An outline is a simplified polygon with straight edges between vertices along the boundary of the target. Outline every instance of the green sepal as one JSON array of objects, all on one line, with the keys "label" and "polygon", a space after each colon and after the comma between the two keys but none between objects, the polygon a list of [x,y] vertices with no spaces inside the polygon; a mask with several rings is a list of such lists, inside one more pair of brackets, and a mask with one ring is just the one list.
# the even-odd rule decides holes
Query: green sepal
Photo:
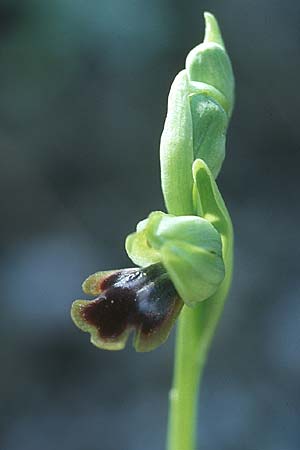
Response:
[{"label": "green sepal", "polygon": [[187,306],[194,306],[207,299],[215,293],[224,278],[225,272],[222,256],[211,251],[182,242],[168,242],[161,248],[162,261],[179,295]]},{"label": "green sepal", "polygon": [[221,254],[221,243],[219,235],[208,221],[198,216],[176,216],[158,211],[150,214],[148,219],[147,230],[147,238],[150,246],[159,252],[164,245],[169,242],[182,242],[206,250],[211,251],[217,254]]},{"label": "green sepal", "polygon": [[137,231],[128,237],[126,243],[126,249],[133,262],[137,264],[144,262],[142,252],[146,245],[155,250],[167,272],[179,295],[187,305],[192,306],[210,297],[218,288],[224,277],[225,271],[222,256],[222,245],[220,235],[208,221],[198,216],[174,216],[157,211],[150,214],[148,219],[142,222],[142,228],[138,224]]}]

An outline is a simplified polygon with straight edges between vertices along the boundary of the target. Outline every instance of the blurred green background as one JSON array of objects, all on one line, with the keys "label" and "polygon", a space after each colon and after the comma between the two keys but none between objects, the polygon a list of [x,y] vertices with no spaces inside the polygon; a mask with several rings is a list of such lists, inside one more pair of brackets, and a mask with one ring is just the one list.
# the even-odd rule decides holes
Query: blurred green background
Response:
[{"label": "blurred green background", "polygon": [[227,143],[227,158],[218,181],[234,220],[236,235],[236,264],[233,288],[211,351],[202,389],[199,419],[200,450],[298,450],[300,446],[299,416],[300,412],[299,381],[300,377],[299,180],[300,151],[299,100],[300,58],[300,3],[295,0],[228,1],[130,0],[1,0],[0,5],[0,147],[1,234],[0,397],[0,450],[163,450],[167,420],[167,394],[171,382],[174,334],[164,346],[149,354],[136,354],[131,348],[115,353],[100,351],[89,344],[88,336],[76,329],[68,316],[71,300],[82,297],[80,285],[85,277],[96,270],[130,266],[124,247],[124,238],[151,210],[164,209],[160,188],[158,151],[160,135],[165,117],[167,96],[172,79],[183,66],[187,52],[202,39],[204,30],[202,12],[208,10],[217,15],[234,68],[237,84],[237,101]]}]

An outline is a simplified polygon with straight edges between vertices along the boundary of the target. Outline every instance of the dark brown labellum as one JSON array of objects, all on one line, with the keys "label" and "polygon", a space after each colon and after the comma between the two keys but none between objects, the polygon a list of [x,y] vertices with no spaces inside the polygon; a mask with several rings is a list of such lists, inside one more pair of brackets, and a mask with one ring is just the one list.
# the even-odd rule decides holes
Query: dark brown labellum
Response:
[{"label": "dark brown labellum", "polygon": [[182,302],[177,293],[164,268],[161,264],[155,264],[146,268],[138,269],[124,269],[110,274],[105,278],[101,279],[101,293],[95,300],[88,302],[78,301],[73,304],[73,312],[72,316],[76,324],[85,331],[91,332],[93,343],[102,348],[116,349],[123,348],[131,330],[135,330],[134,346],[139,351],[148,351],[158,346],[166,340],[182,306]]}]

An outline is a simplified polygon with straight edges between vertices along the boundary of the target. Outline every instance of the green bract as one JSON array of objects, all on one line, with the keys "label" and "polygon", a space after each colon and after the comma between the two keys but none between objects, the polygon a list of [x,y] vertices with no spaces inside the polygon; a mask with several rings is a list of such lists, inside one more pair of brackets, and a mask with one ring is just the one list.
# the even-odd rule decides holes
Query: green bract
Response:
[{"label": "green bract", "polygon": [[210,297],[218,288],[224,277],[224,265],[222,257],[222,242],[219,234],[213,226],[206,220],[197,216],[174,216],[157,211],[150,214],[149,218],[139,223],[137,227],[137,232],[129,236],[126,241],[126,249],[129,256],[135,264],[140,265],[150,264],[160,261],[167,270],[169,276],[182,300],[188,305],[192,306]]}]

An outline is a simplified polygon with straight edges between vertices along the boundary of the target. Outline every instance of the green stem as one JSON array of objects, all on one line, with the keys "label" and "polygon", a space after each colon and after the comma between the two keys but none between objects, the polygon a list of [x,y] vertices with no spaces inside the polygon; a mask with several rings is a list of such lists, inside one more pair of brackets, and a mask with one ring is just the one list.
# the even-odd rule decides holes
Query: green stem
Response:
[{"label": "green stem", "polygon": [[225,265],[227,272],[225,278],[218,291],[209,299],[203,302],[193,309],[185,306],[180,315],[176,340],[175,361],[173,385],[170,394],[170,407],[168,433],[167,450],[195,450],[198,393],[202,375],[205,364],[208,351],[230,287],[232,274],[233,256],[233,235],[231,223],[225,235],[222,236]]}]

